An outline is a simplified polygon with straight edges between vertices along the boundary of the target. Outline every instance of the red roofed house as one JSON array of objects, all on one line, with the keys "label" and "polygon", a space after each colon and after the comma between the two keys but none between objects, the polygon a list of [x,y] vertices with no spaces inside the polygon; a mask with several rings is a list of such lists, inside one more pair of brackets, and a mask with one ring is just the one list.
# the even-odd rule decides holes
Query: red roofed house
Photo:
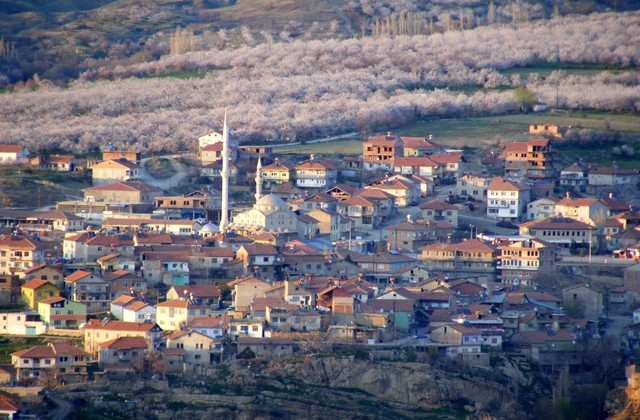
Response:
[{"label": "red roofed house", "polygon": [[548,242],[538,239],[533,238],[519,241],[514,241],[502,243],[498,248],[498,268],[500,271],[499,277],[503,283],[514,283],[515,280],[525,280],[537,275],[553,275],[555,272],[555,247]]},{"label": "red roofed house", "polygon": [[[200,159],[203,166],[211,163],[221,161],[222,159],[223,143],[220,141],[210,144],[208,144],[200,148]],[[237,159],[237,149],[234,147],[229,147],[229,160],[232,162]]]},{"label": "red roofed house", "polygon": [[[0,390],[0,417],[7,420],[17,420],[24,417],[20,414],[22,407],[20,403],[20,397],[13,394],[6,393]],[[7,370],[4,368],[0,368],[0,370]]]},{"label": "red roofed house", "polygon": [[96,164],[91,167],[92,173],[92,179],[94,187],[97,186],[121,182],[122,181],[135,181],[139,179],[141,175],[141,169],[139,165],[123,158],[115,160],[107,160]]},{"label": "red roofed house", "polygon": [[198,316],[205,316],[209,315],[210,307],[185,298],[180,298],[159,303],[155,305],[156,311],[156,319],[158,324],[162,329],[171,331],[178,330],[185,326],[194,318]]},{"label": "red roofed house", "polygon": [[457,194],[463,196],[468,196],[476,200],[486,202],[487,198],[487,190],[492,178],[488,175],[470,174],[464,174],[466,175],[459,176],[457,182]]},{"label": "red roofed house", "polygon": [[126,322],[147,322],[156,323],[156,309],[152,306],[146,303],[140,301],[136,301],[124,306],[122,312],[122,320]]},{"label": "red roofed house", "polygon": [[458,208],[455,206],[436,199],[420,205],[419,207],[422,211],[422,215],[423,219],[431,222],[438,221],[446,221],[454,227],[457,228],[458,224]]},{"label": "red roofed house", "polygon": [[418,257],[418,259],[425,262],[430,269],[444,271],[449,276],[454,278],[467,276],[472,277],[477,276],[489,280],[495,279],[496,271],[496,260],[497,249],[494,245],[488,244],[476,239],[473,239],[458,243],[437,243],[425,246],[420,248],[421,253]]},{"label": "red roofed house", "polygon": [[144,337],[120,337],[99,344],[99,351],[98,356],[100,368],[107,368],[119,365],[132,366],[132,364],[139,363],[148,347],[147,342]]},{"label": "red roofed house", "polygon": [[563,248],[569,248],[572,242],[580,244],[586,244],[591,243],[594,250],[598,245],[598,241],[597,228],[589,224],[581,222],[570,218],[558,217],[527,222],[520,225],[519,229],[520,235],[528,235]]},{"label": "red roofed house", "polygon": [[24,277],[24,272],[39,265],[45,261],[47,251],[53,251],[54,243],[36,240],[29,237],[11,235],[0,237],[0,274],[17,274],[20,278]]},{"label": "red roofed house", "polygon": [[505,177],[523,182],[539,182],[554,183],[558,174],[554,168],[555,154],[555,150],[551,146],[550,141],[546,139],[532,139],[525,143],[514,142],[506,145],[503,155],[505,162]]},{"label": "red roofed house", "polygon": [[393,168],[393,172],[398,174],[409,175],[420,175],[432,179],[437,176],[441,176],[440,166],[429,158],[425,157],[398,157],[394,159]]},{"label": "red roofed house", "polygon": [[388,132],[386,136],[380,136],[369,139],[363,143],[363,161],[365,170],[377,170],[381,169],[388,170],[392,169],[393,163],[396,158],[404,156],[404,145],[400,137],[392,135]]},{"label": "red roofed house", "polygon": [[86,370],[90,355],[84,351],[74,346],[63,343],[50,343],[46,346],[38,346],[16,352],[11,354],[12,364],[16,370],[16,375],[18,380],[45,378],[73,377],[74,376],[86,379],[87,370]]},{"label": "red roofed house", "polygon": [[4,144],[0,144],[0,164],[10,164],[27,158],[30,153],[24,146],[18,145]]},{"label": "red roofed house", "polygon": [[157,197],[163,196],[163,190],[157,187],[137,181],[122,181],[120,182],[99,184],[89,188],[83,189],[84,197],[85,201],[97,201],[111,203],[154,203]]},{"label": "red roofed house", "polygon": [[365,189],[373,189],[385,192],[395,197],[395,205],[398,207],[404,207],[414,205],[416,205],[421,196],[421,188],[419,183],[404,179],[400,176],[396,175],[395,176],[385,179],[375,181],[365,186]]},{"label": "red roofed house", "polygon": [[250,303],[251,303],[254,297],[263,297],[266,290],[270,289],[272,285],[258,278],[252,276],[249,276],[237,279],[228,283],[228,286],[231,290],[233,301],[233,306],[236,311],[248,311]]},{"label": "red roofed house", "polygon": [[290,182],[292,178],[293,170],[279,161],[277,157],[272,164],[264,166],[262,170],[262,178],[265,188],[269,189],[275,185],[283,184]]},{"label": "red roofed house", "polygon": [[369,199],[357,196],[356,197],[352,197],[337,203],[338,212],[347,217],[354,222],[353,229],[357,231],[364,231],[372,229],[379,226],[383,218],[380,205],[377,200]]},{"label": "red roofed house", "polygon": [[236,258],[242,260],[244,265],[244,275],[254,275],[267,281],[272,281],[280,277],[282,259],[277,249],[271,245],[259,245],[249,245],[241,246],[236,253]]},{"label": "red roofed house", "polygon": [[224,338],[229,323],[231,318],[227,317],[221,317],[205,316],[203,317],[196,317],[191,319],[187,325],[188,328],[192,330],[208,336],[212,338]]},{"label": "red roofed house", "polygon": [[26,282],[20,287],[22,300],[33,310],[37,310],[38,306],[38,302],[42,300],[60,296],[60,290],[53,284],[45,280],[34,279]]},{"label": "red roofed house", "polygon": [[494,219],[500,218],[501,220],[516,221],[520,220],[526,212],[526,207],[530,200],[530,188],[521,184],[498,177],[494,177],[490,183],[487,192],[487,216]]},{"label": "red roofed house", "polygon": [[162,330],[156,323],[138,323],[118,321],[101,321],[93,319],[87,322],[82,328],[85,334],[84,339],[85,350],[91,354],[97,354],[99,348],[99,344],[120,337],[143,337],[147,342],[148,350],[157,350],[160,346],[160,339],[162,334]]},{"label": "red roofed house", "polygon": [[330,286],[330,287],[318,293],[317,305],[325,310],[329,310],[334,314],[338,315],[353,314],[354,312],[354,298],[347,292],[342,289],[335,286]]},{"label": "red roofed house", "polygon": [[460,176],[465,174],[466,170],[465,165],[467,162],[461,152],[449,152],[451,153],[434,154],[429,157],[433,162],[439,166],[442,177],[457,179]]},{"label": "red roofed house", "polygon": [[610,167],[602,167],[591,170],[588,174],[588,178],[587,193],[594,193],[603,187],[609,187],[621,185],[637,185],[640,181],[640,172],[636,169],[626,169],[617,167],[614,162],[614,166]]},{"label": "red roofed house", "polygon": [[321,158],[315,158],[312,154],[310,159],[295,166],[296,186],[302,188],[327,189],[335,186],[337,181],[337,167],[335,163],[330,160]]},{"label": "red roofed house", "polygon": [[403,144],[404,152],[404,156],[408,157],[415,156],[429,156],[435,153],[445,153],[445,148],[439,144],[432,141],[432,136],[429,134],[429,138],[415,137],[400,137]]},{"label": "red roofed house", "polygon": [[570,218],[596,226],[602,226],[609,216],[609,212],[606,204],[602,201],[598,199],[578,198],[572,200],[567,192],[567,197],[559,201],[555,204],[556,214],[560,217]]}]

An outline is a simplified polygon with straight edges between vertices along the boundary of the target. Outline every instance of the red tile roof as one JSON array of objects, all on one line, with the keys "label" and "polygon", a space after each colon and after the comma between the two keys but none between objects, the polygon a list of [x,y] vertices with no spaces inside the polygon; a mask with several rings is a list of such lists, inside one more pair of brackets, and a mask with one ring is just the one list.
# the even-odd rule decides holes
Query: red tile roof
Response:
[{"label": "red tile roof", "polygon": [[173,286],[173,288],[178,295],[179,296],[189,297],[192,293],[195,298],[201,298],[220,297],[221,295],[219,289],[214,285],[186,285],[184,286]]},{"label": "red tile roof", "polygon": [[128,192],[132,191],[143,192],[159,192],[164,190],[157,187],[137,181],[123,181],[125,182],[120,182],[104,185],[87,188],[82,190],[83,192],[100,191],[117,191]]},{"label": "red tile roof", "polygon": [[92,329],[112,331],[122,331],[145,332],[150,332],[157,325],[153,323],[139,323],[119,321],[109,321],[103,325],[99,320],[89,320],[83,328],[87,330]]},{"label": "red tile roof", "polygon": [[513,181],[506,180],[500,177],[494,177],[491,181],[488,187],[488,191],[519,191],[530,190],[529,186],[525,186]]},{"label": "red tile roof", "polygon": [[120,337],[115,339],[105,342],[99,344],[99,347],[110,349],[124,350],[141,349],[146,349],[148,346],[146,339],[142,337]]},{"label": "red tile roof", "polygon": [[48,281],[36,279],[35,279],[28,281],[21,286],[24,289],[32,289],[34,290],[40,287],[49,283]]},{"label": "red tile roof", "polygon": [[440,210],[459,210],[456,206],[449,204],[440,200],[436,199],[420,205],[419,208],[425,210],[425,209]]}]

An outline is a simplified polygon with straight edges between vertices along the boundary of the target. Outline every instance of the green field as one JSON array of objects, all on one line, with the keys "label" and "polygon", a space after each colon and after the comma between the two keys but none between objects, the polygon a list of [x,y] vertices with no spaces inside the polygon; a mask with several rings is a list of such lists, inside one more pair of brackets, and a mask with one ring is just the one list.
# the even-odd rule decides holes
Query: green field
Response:
[{"label": "green field", "polygon": [[273,148],[273,152],[279,154],[296,154],[307,155],[312,153],[316,154],[327,155],[341,154],[346,155],[362,155],[362,142],[358,140],[341,140],[324,143],[305,144],[301,145],[297,144],[289,146]]}]

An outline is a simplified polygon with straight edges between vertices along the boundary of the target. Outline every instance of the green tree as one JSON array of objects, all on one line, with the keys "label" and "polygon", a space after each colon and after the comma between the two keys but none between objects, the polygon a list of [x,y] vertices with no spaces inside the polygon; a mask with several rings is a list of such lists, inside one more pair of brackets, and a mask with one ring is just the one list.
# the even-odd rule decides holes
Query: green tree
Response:
[{"label": "green tree", "polygon": [[521,86],[514,90],[513,95],[514,93],[514,98],[519,104],[522,110],[526,112],[531,110],[537,102],[537,97],[533,92],[526,88]]}]

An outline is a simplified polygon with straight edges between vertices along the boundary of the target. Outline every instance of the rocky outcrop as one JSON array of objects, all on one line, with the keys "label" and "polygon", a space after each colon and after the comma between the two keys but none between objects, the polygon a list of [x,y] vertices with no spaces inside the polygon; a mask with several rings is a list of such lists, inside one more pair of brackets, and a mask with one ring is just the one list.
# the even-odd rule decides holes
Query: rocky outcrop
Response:
[{"label": "rocky outcrop", "polygon": [[[621,387],[610,392],[607,398],[606,406],[608,412],[618,412],[607,419],[608,420],[635,420],[640,419],[640,389],[635,389],[629,386],[624,388],[624,392],[620,392]],[[620,405],[624,407],[620,411],[619,409]]]},{"label": "rocky outcrop", "polygon": [[284,368],[288,375],[294,375],[307,383],[328,386],[332,388],[356,388],[386,400],[430,408],[450,405],[452,401],[466,401],[478,409],[485,410],[488,405],[503,407],[510,404],[513,396],[507,387],[479,376],[464,375],[457,372],[445,372],[433,369],[427,365],[419,363],[372,362],[355,360],[351,357],[336,358],[335,357],[313,359],[305,363],[288,364]]}]

